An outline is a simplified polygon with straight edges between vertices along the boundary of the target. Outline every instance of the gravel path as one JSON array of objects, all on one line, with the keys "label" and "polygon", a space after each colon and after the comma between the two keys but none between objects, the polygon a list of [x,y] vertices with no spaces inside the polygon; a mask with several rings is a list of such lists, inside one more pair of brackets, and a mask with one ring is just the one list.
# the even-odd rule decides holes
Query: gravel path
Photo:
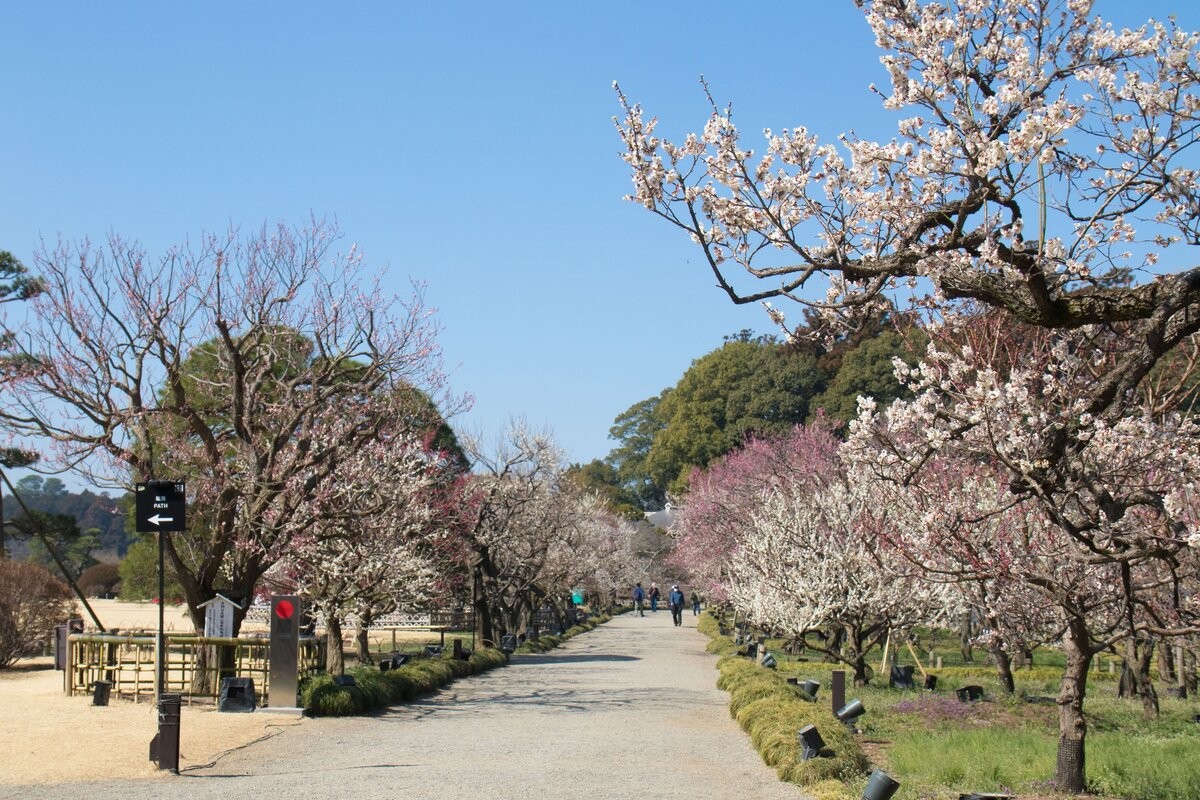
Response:
[{"label": "gravel path", "polygon": [[514,657],[510,666],[458,681],[437,694],[374,717],[305,720],[303,724],[281,728],[278,735],[222,757],[213,765],[151,780],[95,782],[22,787],[0,786],[0,797],[78,798],[87,797],[225,799],[236,796],[313,800],[354,796],[431,798],[464,797],[563,800],[604,798],[679,797],[695,800],[748,796],[761,800],[803,799],[798,788],[778,782],[727,712],[727,695],[715,687],[714,657],[704,652],[705,638],[694,629],[696,619],[686,612],[683,628],[674,628],[667,610],[640,617],[624,615],[545,654]]}]

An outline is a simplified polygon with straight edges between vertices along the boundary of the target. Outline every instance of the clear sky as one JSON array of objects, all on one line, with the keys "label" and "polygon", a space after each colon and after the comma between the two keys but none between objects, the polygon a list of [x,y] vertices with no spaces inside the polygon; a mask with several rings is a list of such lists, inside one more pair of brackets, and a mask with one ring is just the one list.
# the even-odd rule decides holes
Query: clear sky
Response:
[{"label": "clear sky", "polygon": [[[203,231],[328,215],[403,295],[410,278],[423,281],[443,327],[441,341],[455,390],[475,395],[475,408],[455,425],[493,435],[514,415],[553,429],[573,460],[587,461],[609,452],[608,430],[617,413],[675,383],[690,363],[740,328],[771,329],[761,310],[729,304],[684,236],[622,198],[630,186],[611,117],[619,112],[611,81],[660,118],[671,136],[703,126],[707,111],[697,77],[704,73],[718,102],[730,100],[749,141],[760,128],[806,125],[827,140],[843,129],[889,137],[894,124],[866,87],[887,82],[869,31],[852,2],[797,1],[733,6],[726,2],[513,3],[289,2],[176,2],[8,3],[0,11],[5,63],[0,79],[5,120],[0,129],[0,246],[28,262],[40,239],[102,239],[110,230],[141,241],[151,253]],[[1176,12],[1185,28],[1200,28],[1200,12],[1183,3],[1107,1],[1098,8],[1118,25]]]}]

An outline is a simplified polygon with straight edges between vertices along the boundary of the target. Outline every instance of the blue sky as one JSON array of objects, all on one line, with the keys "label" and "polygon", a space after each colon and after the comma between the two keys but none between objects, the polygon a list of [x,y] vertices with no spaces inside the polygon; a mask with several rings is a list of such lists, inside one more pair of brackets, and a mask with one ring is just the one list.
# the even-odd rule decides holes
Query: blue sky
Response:
[{"label": "blue sky", "polygon": [[[805,124],[828,140],[842,130],[889,137],[893,124],[866,86],[887,83],[868,29],[850,0],[843,2],[758,3],[735,11],[725,2],[460,4],[267,2],[7,4],[0,12],[6,59],[0,82],[6,119],[0,130],[0,245],[28,262],[40,238],[99,239],[111,230],[141,241],[151,253],[203,231],[328,215],[402,294],[410,278],[423,281],[443,327],[441,341],[455,390],[475,395],[475,407],[457,426],[494,435],[511,415],[551,427],[574,461],[603,457],[613,445],[606,433],[618,412],[676,382],[689,363],[741,328],[770,329],[761,310],[728,303],[685,238],[621,197],[630,187],[611,117],[619,112],[611,81],[657,116],[671,135],[702,127],[707,110],[697,77],[704,73],[719,103],[730,99],[745,131]],[[1184,27],[1200,28],[1200,13],[1177,3],[1108,1],[1099,9],[1120,25],[1177,12]]]}]

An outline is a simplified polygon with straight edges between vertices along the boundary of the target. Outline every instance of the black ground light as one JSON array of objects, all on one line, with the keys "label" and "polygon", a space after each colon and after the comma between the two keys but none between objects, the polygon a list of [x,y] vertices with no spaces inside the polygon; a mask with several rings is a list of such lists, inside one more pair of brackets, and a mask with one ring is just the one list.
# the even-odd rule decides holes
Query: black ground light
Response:
[{"label": "black ground light", "polygon": [[852,732],[856,732],[854,721],[866,711],[860,699],[854,699],[839,709],[835,714],[838,720],[847,726]]},{"label": "black ground light", "polygon": [[900,787],[900,783],[879,768],[872,772],[862,796],[862,800],[889,800]]},{"label": "black ground light", "polygon": [[819,756],[821,749],[827,746],[815,726],[811,724],[801,728],[798,732],[798,737],[801,748],[801,758],[805,761]]}]

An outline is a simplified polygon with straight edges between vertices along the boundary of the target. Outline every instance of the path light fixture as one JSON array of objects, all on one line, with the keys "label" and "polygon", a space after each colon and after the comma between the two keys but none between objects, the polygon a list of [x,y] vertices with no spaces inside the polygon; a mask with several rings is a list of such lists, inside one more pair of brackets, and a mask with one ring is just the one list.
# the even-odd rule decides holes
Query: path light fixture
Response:
[{"label": "path light fixture", "polygon": [[821,749],[827,745],[820,735],[815,725],[810,724],[802,728],[798,732],[798,738],[801,748],[801,758],[805,761],[819,756]]},{"label": "path light fixture", "polygon": [[871,774],[861,800],[889,800],[899,788],[900,783],[880,769],[875,769]]},{"label": "path light fixture", "polygon": [[931,691],[935,691],[938,678],[936,675],[929,674],[925,676],[924,685],[925,690]]},{"label": "path light fixture", "polygon": [[981,701],[984,696],[984,691],[982,686],[976,685],[970,685],[959,688],[956,692],[957,699],[961,702],[972,702]]},{"label": "path light fixture", "polygon": [[860,699],[855,698],[836,711],[835,715],[852,733],[857,732],[854,721],[866,711]]},{"label": "path light fixture", "polygon": [[892,665],[890,672],[889,683],[893,688],[910,689],[914,688],[913,675],[914,667],[910,665]]},{"label": "path light fixture", "polygon": [[805,681],[801,688],[804,693],[811,697],[814,702],[816,701],[818,691],[821,685],[818,681],[809,679]]},{"label": "path light fixture", "polygon": [[107,706],[108,704],[112,685],[111,681],[100,680],[93,683],[93,706]]},{"label": "path light fixture", "polygon": [[768,651],[764,655],[760,663],[762,667],[770,669],[777,669],[777,662],[773,654]]}]

